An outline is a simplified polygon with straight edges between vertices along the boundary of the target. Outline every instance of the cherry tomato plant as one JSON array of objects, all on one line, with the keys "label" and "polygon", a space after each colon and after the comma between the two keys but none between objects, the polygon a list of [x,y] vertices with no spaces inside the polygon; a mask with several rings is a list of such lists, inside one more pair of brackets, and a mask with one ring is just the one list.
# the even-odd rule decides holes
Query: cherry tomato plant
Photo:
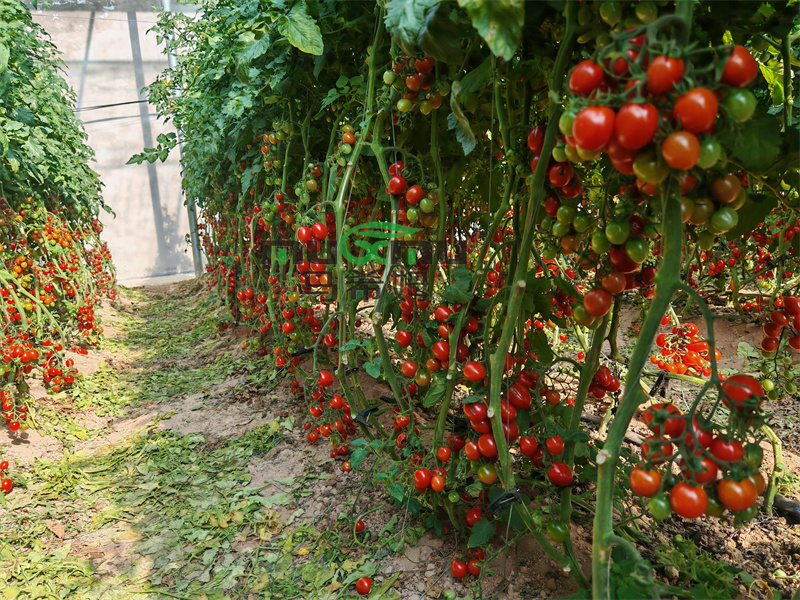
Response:
[{"label": "cherry tomato plant", "polygon": [[[0,116],[0,308],[0,400],[6,424],[12,432],[27,429],[32,400],[29,393],[31,379],[36,378],[52,393],[67,389],[79,375],[70,352],[84,354],[98,341],[103,329],[95,312],[104,298],[116,297],[114,272],[107,246],[100,239],[102,227],[97,218],[103,206],[98,175],[88,167],[94,153],[85,144],[85,133],[73,113],[75,98],[60,73],[61,63],[56,50],[22,4],[4,3],[0,9],[0,21],[15,24],[0,31],[0,87],[3,97],[3,110]],[[14,483],[3,473],[2,490],[7,493]],[[3,460],[0,470],[6,471],[9,465]]]},{"label": "cherry tomato plant", "polygon": [[[797,14],[782,3],[751,3],[733,18],[718,2],[641,2],[429,3],[428,11],[408,0],[380,3],[205,3],[202,19],[164,13],[156,30],[180,61],[149,87],[150,100],[183,132],[184,188],[203,213],[202,241],[208,261],[209,291],[230,307],[231,321],[249,328],[246,344],[273,357],[307,415],[308,442],[327,440],[345,472],[360,469],[369,456],[385,462],[394,499],[442,530],[445,522],[479,550],[508,528],[534,537],[550,557],[599,598],[612,590],[609,547],[646,569],[629,532],[614,525],[614,508],[636,504],[621,487],[647,499],[653,517],[700,517],[711,504],[744,515],[754,504],[764,480],[755,448],[764,437],[777,441],[767,426],[765,372],[791,383],[798,337],[798,130],[792,111]],[[773,310],[762,346],[767,371],[725,375],[717,366],[711,294],[733,304],[743,314]],[[637,457],[622,449],[624,434],[647,394],[672,377],[696,385],[696,395],[683,410],[666,401],[651,405],[643,417],[653,432]],[[595,512],[592,577],[580,569],[569,533],[576,502]],[[635,346],[626,359],[615,346],[623,301],[647,305]],[[618,406],[607,436],[593,440],[580,423],[585,404],[609,396]],[[380,401],[364,394],[363,376],[386,381],[387,392]],[[451,575],[480,574],[480,564],[455,558]],[[705,331],[676,313],[699,305]]]}]

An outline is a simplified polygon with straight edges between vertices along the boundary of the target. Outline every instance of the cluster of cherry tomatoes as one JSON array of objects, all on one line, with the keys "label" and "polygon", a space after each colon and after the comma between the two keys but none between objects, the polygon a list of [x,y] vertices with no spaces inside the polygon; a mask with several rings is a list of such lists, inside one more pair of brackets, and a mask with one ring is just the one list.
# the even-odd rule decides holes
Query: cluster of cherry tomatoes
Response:
[{"label": "cluster of cherry tomatoes", "polygon": [[[707,377],[711,374],[710,359],[710,350],[708,342],[701,339],[697,325],[693,323],[675,324],[669,331],[658,334],[655,343],[659,350],[650,357],[650,362],[662,370],[681,375],[687,374],[699,377]],[[714,353],[716,362],[722,358],[721,352],[715,348]]]},{"label": "cluster of cherry tomatoes", "polygon": [[[643,462],[632,469],[629,478],[631,489],[638,495],[650,498],[649,507],[655,518],[664,518],[672,511],[685,518],[696,518],[702,515],[720,516],[725,508],[748,518],[754,517],[754,509],[757,498],[765,489],[765,480],[759,470],[763,457],[763,452],[757,442],[747,442],[732,431],[736,428],[721,429],[715,436],[713,423],[701,421],[695,414],[691,419],[670,402],[651,405],[644,413],[643,420],[653,433],[641,445]],[[749,420],[756,415],[765,396],[764,390],[758,380],[748,375],[739,374],[726,379],[721,386],[721,399],[735,419]],[[680,470],[680,476],[673,475],[671,465],[676,463]],[[670,465],[663,472],[658,467],[666,463]]]},{"label": "cluster of cherry tomatoes", "polygon": [[482,564],[485,558],[485,551],[481,548],[477,548],[470,551],[466,561],[461,561],[457,559],[453,559],[451,563],[451,573],[455,579],[463,579],[469,574],[476,576],[480,576]]},{"label": "cluster of cherry tomatoes", "polygon": [[444,97],[448,95],[451,86],[446,82],[436,82],[434,72],[434,59],[428,56],[423,58],[401,57],[393,62],[392,69],[385,72],[383,78],[384,84],[396,86],[398,90],[404,91],[403,97],[396,104],[397,111],[401,113],[407,113],[417,107],[424,116],[441,107]]},{"label": "cluster of cherry tomatoes", "polygon": [[774,353],[778,348],[782,337],[786,335],[788,346],[796,351],[800,351],[800,298],[796,296],[784,296],[783,301],[783,308],[777,308],[770,313],[768,322],[764,323],[763,327],[764,337],[761,342],[761,348],[766,353]]}]

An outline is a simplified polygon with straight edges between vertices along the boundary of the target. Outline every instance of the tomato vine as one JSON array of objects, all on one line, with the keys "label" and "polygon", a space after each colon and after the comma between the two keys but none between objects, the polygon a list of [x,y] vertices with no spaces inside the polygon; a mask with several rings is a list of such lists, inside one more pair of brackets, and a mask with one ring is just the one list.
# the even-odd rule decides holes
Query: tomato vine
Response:
[{"label": "tomato vine", "polygon": [[[614,510],[632,505],[619,485],[640,489],[657,519],[673,510],[695,518],[718,499],[741,519],[748,517],[761,461],[725,461],[715,456],[713,442],[753,447],[769,434],[763,401],[777,398],[775,379],[791,394],[799,320],[793,313],[798,289],[798,133],[792,113],[797,12],[782,3],[749,3],[732,17],[715,2],[429,2],[284,2],[208,0],[201,19],[164,13],[156,32],[181,61],[149,87],[150,98],[182,133],[185,190],[203,213],[202,237],[212,289],[231,309],[231,321],[250,327],[247,344],[274,357],[313,420],[306,423],[310,443],[328,438],[345,471],[358,469],[369,456],[386,463],[392,497],[441,524],[448,520],[472,547],[484,546],[496,535],[498,522],[533,536],[550,556],[596,597],[610,597],[612,552],[622,550],[638,573],[649,572],[628,529],[614,522]],[[705,301],[712,295],[728,299],[742,314],[771,305],[779,310],[765,334],[761,387],[733,388],[739,374],[719,371],[712,313]],[[663,401],[649,412],[652,432],[639,459],[623,448],[623,439],[653,380],[679,379],[699,387],[684,411]],[[594,516],[592,583],[578,564],[568,531],[575,507]],[[632,297],[647,308],[632,353],[624,358],[616,344],[623,299]],[[586,403],[609,396],[617,405],[607,436],[593,439],[580,425]],[[392,392],[379,402],[364,392],[364,377],[384,380]],[[706,321],[703,340],[694,324],[680,322],[696,304]],[[454,577],[480,572],[480,565],[454,560]],[[568,343],[580,348],[578,361],[566,354]],[[155,159],[165,147],[137,158]]]}]

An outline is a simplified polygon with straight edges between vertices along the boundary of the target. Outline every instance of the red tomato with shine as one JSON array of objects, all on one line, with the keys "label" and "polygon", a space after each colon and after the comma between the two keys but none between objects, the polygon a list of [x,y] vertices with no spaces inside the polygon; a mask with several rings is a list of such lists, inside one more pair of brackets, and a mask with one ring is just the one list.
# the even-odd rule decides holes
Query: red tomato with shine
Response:
[{"label": "red tomato with shine", "polygon": [[581,96],[587,96],[600,86],[604,78],[604,73],[601,66],[591,60],[584,60],[577,64],[570,74],[568,84],[570,90],[573,94]]},{"label": "red tomato with shine", "polygon": [[613,300],[612,296],[605,290],[601,288],[597,288],[585,293],[583,300],[583,306],[587,313],[594,317],[603,317],[610,311]]},{"label": "red tomato with shine", "polygon": [[471,382],[480,382],[485,378],[486,374],[485,367],[480,363],[476,361],[469,361],[464,365],[463,370],[464,377]]},{"label": "red tomato with shine", "polygon": [[572,134],[578,146],[587,151],[594,151],[602,149],[611,138],[614,131],[615,113],[611,108],[604,106],[589,106],[580,111],[573,122]]},{"label": "red tomato with shine", "polygon": [[567,464],[556,460],[551,466],[547,473],[548,477],[553,484],[559,487],[564,487],[572,483],[572,470]]},{"label": "red tomato with shine", "polygon": [[401,175],[396,175],[390,179],[388,187],[391,194],[399,195],[405,192],[407,185],[406,181]]},{"label": "red tomato with shine", "polygon": [[721,78],[721,82],[734,87],[743,87],[748,85],[755,79],[758,74],[759,70],[758,64],[748,49],[740,45],[735,45],[732,52],[726,61]]},{"label": "red tomato with shine", "polygon": [[364,595],[369,594],[372,586],[372,578],[364,576],[360,578],[356,583],[356,590],[359,594]]},{"label": "red tomato with shine", "polygon": [[746,477],[745,479],[738,481],[727,479],[721,479],[717,485],[717,492],[720,502],[729,509],[736,512],[745,510],[749,508],[755,503],[758,496],[757,490],[752,480]]},{"label": "red tomato with shine", "polygon": [[673,115],[684,130],[694,133],[699,133],[709,130],[715,123],[718,107],[718,102],[715,94],[707,88],[697,87],[692,89],[677,99],[673,107]]},{"label": "red tomato with shine", "polygon": [[760,382],[750,375],[738,374],[727,378],[722,384],[723,402],[725,406],[739,412],[751,412],[756,403],[754,399],[757,399],[757,405],[761,403],[765,395]]},{"label": "red tomato with shine", "polygon": [[653,95],[659,96],[671,90],[680,80],[683,76],[684,72],[684,63],[682,59],[678,58],[672,58],[665,55],[661,55],[652,60],[647,69],[647,87]]},{"label": "red tomato with shine", "polygon": [[697,163],[700,153],[700,146],[698,138],[692,133],[688,131],[678,131],[669,135],[662,144],[662,156],[665,162],[673,169],[686,170],[693,168]]},{"label": "red tomato with shine", "polygon": [[622,147],[629,150],[637,150],[649,144],[658,129],[658,112],[651,103],[644,104],[628,104],[622,107],[617,113],[614,126],[615,138]]},{"label": "red tomato with shine", "polygon": [[638,495],[645,497],[650,497],[656,494],[660,488],[662,479],[661,473],[657,470],[648,470],[636,465],[630,474],[629,479],[631,490]]},{"label": "red tomato with shine", "polygon": [[706,492],[702,487],[690,485],[684,482],[678,482],[672,489],[670,493],[670,503],[673,511],[682,517],[692,519],[701,516],[704,512],[708,503],[708,497]]}]

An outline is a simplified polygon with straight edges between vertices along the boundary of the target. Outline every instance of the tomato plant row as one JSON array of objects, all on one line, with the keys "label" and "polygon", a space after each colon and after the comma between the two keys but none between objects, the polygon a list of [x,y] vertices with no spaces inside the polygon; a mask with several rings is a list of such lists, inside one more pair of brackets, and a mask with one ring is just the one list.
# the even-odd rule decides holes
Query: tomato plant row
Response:
[{"label": "tomato plant row", "polygon": [[[54,47],[21,3],[0,4],[0,89],[2,104],[0,111],[0,303],[0,401],[7,426],[13,431],[27,429],[31,378],[36,377],[53,393],[69,388],[79,373],[67,352],[85,354],[102,332],[95,311],[103,298],[116,296],[114,272],[106,245],[98,238],[102,228],[97,218],[102,205],[99,177],[88,167],[94,153],[85,145],[86,135],[73,113],[75,97],[60,74],[61,65]],[[8,492],[13,484],[10,478],[2,479],[2,490]],[[9,463],[1,462],[0,471],[7,471]]]},{"label": "tomato plant row", "polygon": [[[607,597],[612,586],[608,547],[618,547],[635,565],[643,562],[628,538],[613,526],[614,508],[635,511],[621,484],[648,498],[654,516],[720,514],[725,506],[741,520],[750,516],[764,485],[758,443],[769,434],[764,401],[794,392],[798,277],[798,135],[791,108],[796,14],[781,3],[747,3],[733,18],[719,3],[659,2],[420,3],[390,0],[386,3],[206,3],[202,19],[163,14],[157,32],[182,60],[149,87],[150,97],[184,134],[185,189],[203,213],[202,235],[212,290],[230,307],[232,320],[251,329],[247,344],[275,356],[276,367],[290,373],[292,391],[308,412],[307,439],[328,439],[345,472],[359,468],[369,455],[384,462],[395,500],[463,533],[472,548],[484,548],[503,522],[530,535],[583,586],[591,585],[576,560],[569,532],[573,502],[595,499],[592,586],[597,597]],[[738,310],[769,318],[761,360],[750,374],[721,374],[708,295],[726,297]],[[697,396],[683,409],[662,401],[644,413],[653,433],[638,457],[621,447],[624,434],[638,407],[669,377],[696,384]],[[618,409],[606,439],[593,440],[579,425],[585,403],[610,396]],[[615,345],[623,297],[642,303],[644,316],[636,345],[626,360]],[[682,323],[673,306],[699,305],[706,324],[704,337],[696,324]],[[386,381],[392,392],[380,401],[366,395],[360,383],[366,375]],[[480,573],[480,559],[453,562],[453,576]],[[774,476],[769,476],[766,510],[774,493]],[[654,382],[646,366],[662,371]]]}]

